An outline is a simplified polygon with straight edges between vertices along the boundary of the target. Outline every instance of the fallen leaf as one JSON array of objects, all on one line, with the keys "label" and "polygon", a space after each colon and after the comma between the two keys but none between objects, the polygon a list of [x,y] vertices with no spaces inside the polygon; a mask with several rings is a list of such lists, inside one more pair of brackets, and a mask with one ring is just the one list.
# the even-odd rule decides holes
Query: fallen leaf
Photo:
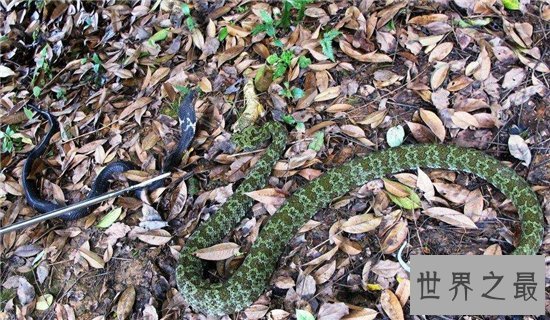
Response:
[{"label": "fallen leaf", "polygon": [[382,306],[382,308],[386,313],[388,317],[392,320],[404,320],[403,310],[399,301],[399,300],[391,290],[385,289],[382,293],[380,298],[380,302]]},{"label": "fallen leaf", "polygon": [[454,226],[467,229],[477,229],[477,227],[473,221],[468,217],[460,212],[449,208],[441,207],[434,207],[426,209],[423,213],[433,218],[437,219]]},{"label": "fallen leaf", "polygon": [[105,263],[101,257],[95,253],[89,250],[82,247],[79,250],[81,256],[94,268],[99,269],[103,269],[104,267]]},{"label": "fallen leaf", "polygon": [[438,44],[431,52],[428,59],[429,62],[438,61],[440,61],[446,58],[452,50],[453,48],[453,43],[451,42],[445,42]]},{"label": "fallen leaf", "polygon": [[219,261],[227,259],[234,256],[239,253],[240,247],[238,244],[229,242],[225,242],[227,243],[222,243],[214,245],[210,247],[197,250],[194,255],[204,260],[215,261]]},{"label": "fallen leaf", "polygon": [[521,163],[528,167],[531,162],[531,153],[525,141],[521,136],[517,135],[510,135],[508,141],[508,146],[511,155],[518,159],[524,161]]},{"label": "fallen leaf", "polygon": [[513,68],[505,74],[502,86],[503,89],[511,89],[515,88],[521,84],[525,78],[526,76],[525,70],[522,68]]},{"label": "fallen leaf", "polygon": [[134,286],[130,286],[124,290],[124,291],[121,295],[118,301],[116,311],[117,319],[124,320],[132,314],[132,310],[135,301],[136,293]]},{"label": "fallen leaf", "polygon": [[339,302],[337,303],[326,303],[322,304],[319,310],[318,315],[318,320],[339,320],[343,317],[349,314],[349,308],[345,303]]},{"label": "fallen leaf", "polygon": [[442,121],[439,118],[434,112],[428,110],[422,109],[420,109],[419,114],[422,119],[435,135],[439,140],[443,142],[445,138],[446,134],[445,128]]},{"label": "fallen leaf", "polygon": [[356,234],[363,233],[371,231],[375,229],[381,224],[382,218],[380,217],[376,217],[372,214],[362,214],[353,216],[347,220],[341,225],[341,229],[347,233]]},{"label": "fallen leaf", "polygon": [[9,68],[5,66],[1,65],[0,66],[0,78],[6,78],[15,75],[15,72]]}]

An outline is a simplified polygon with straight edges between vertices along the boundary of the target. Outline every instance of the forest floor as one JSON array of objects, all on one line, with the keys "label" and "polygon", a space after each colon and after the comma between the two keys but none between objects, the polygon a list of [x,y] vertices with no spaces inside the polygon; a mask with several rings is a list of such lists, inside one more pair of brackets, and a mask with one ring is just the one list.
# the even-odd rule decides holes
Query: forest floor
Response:
[{"label": "forest floor", "polygon": [[[273,120],[283,122],[291,133],[285,151],[265,188],[249,194],[257,201],[249,214],[224,241],[237,244],[245,254],[266,221],[287,196],[327,170],[360,155],[397,145],[433,142],[471,147],[493,156],[525,178],[539,197],[547,224],[550,217],[550,119],[549,98],[550,4],[543,1],[517,0],[357,1],[317,2],[306,0],[257,2],[244,0],[216,1],[145,0],[139,1],[0,1],[0,227],[38,214],[26,203],[21,183],[22,167],[28,153],[48,131],[47,123],[26,106],[31,102],[53,114],[62,125],[34,170],[43,198],[66,204],[83,200],[99,171],[112,161],[127,160],[140,165],[142,170],[127,178],[137,180],[157,175],[163,154],[173,149],[179,137],[177,110],[181,97],[192,87],[201,92],[194,106],[197,114],[197,133],[181,165],[165,186],[151,194],[151,206],[129,196],[106,201],[85,218],[71,222],[53,220],[0,237],[0,319],[200,319],[178,291],[174,275],[178,254],[193,230],[219,208],[262,153],[245,151],[231,156],[230,137],[237,127]],[[515,207],[495,188],[473,175],[451,171],[418,169],[371,182],[334,201],[310,220],[288,245],[264,294],[248,310],[227,316],[236,319],[396,319],[409,318],[409,276],[395,254],[405,241],[404,260],[414,254],[510,254],[521,232]],[[217,250],[209,271],[209,278],[226,278],[241,264],[243,256]],[[546,267],[546,311],[550,313],[550,270]],[[550,253],[550,237],[546,232],[540,255]]]}]

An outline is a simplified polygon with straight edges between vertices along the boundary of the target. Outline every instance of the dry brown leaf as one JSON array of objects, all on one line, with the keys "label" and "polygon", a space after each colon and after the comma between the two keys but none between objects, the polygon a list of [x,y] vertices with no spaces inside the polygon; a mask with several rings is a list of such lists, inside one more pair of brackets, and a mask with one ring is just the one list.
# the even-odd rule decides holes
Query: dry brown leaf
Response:
[{"label": "dry brown leaf", "polygon": [[137,235],[138,239],[144,242],[155,246],[159,246],[163,245],[167,243],[171,240],[172,236],[168,231],[160,229],[156,229],[158,230],[152,230],[141,233]]},{"label": "dry brown leaf", "polygon": [[416,140],[422,143],[428,143],[433,142],[437,140],[437,138],[433,133],[427,126],[417,123],[411,122],[407,122],[407,124],[411,132]]},{"label": "dry brown leaf", "polygon": [[447,15],[443,14],[431,14],[427,15],[423,15],[414,17],[410,19],[409,19],[408,23],[411,24],[415,24],[424,26],[430,24],[434,22],[444,22],[448,20],[449,18]]},{"label": "dry brown leaf", "polygon": [[395,293],[399,300],[402,307],[404,307],[406,304],[410,296],[410,280],[408,279],[401,279]]},{"label": "dry brown leaf", "polygon": [[443,109],[448,108],[449,104],[449,98],[450,92],[442,88],[439,88],[431,94],[431,100],[433,105],[438,109]]},{"label": "dry brown leaf", "polygon": [[132,314],[132,309],[134,305],[136,294],[134,286],[130,286],[124,290],[124,291],[121,295],[118,301],[116,311],[117,319],[124,320]]},{"label": "dry brown leaf", "polygon": [[463,211],[465,215],[469,217],[474,222],[478,222],[481,216],[483,209],[484,202],[482,193],[479,189],[475,189],[469,193],[467,198],[465,202]]},{"label": "dry brown leaf", "polygon": [[339,248],[337,246],[332,249],[324,254],[308,262],[303,265],[304,266],[314,265],[314,266],[329,260],[335,255]]},{"label": "dry brown leaf", "polygon": [[337,234],[329,238],[338,246],[338,248],[347,254],[352,256],[358,254],[362,252],[362,246],[357,242],[351,240],[345,237],[340,234]]},{"label": "dry brown leaf", "polygon": [[491,68],[491,61],[488,53],[485,47],[486,46],[483,46],[477,61],[479,65],[479,67],[473,74],[475,79],[482,81],[488,78],[490,74]]},{"label": "dry brown leaf", "polygon": [[[283,204],[286,198],[286,193],[279,189],[273,188],[267,188],[265,189],[261,189],[246,193],[245,194],[255,200],[267,206],[271,206],[275,208],[275,209],[279,207]],[[273,211],[267,210],[271,213]],[[276,211],[274,209],[273,213]]]},{"label": "dry brown leaf", "polygon": [[378,21],[376,25],[376,29],[379,29],[386,25],[397,13],[400,9],[404,8],[407,4],[409,2],[405,1],[400,1],[383,9],[378,12],[377,11]]},{"label": "dry brown leaf", "polygon": [[502,86],[503,89],[511,89],[515,88],[521,84],[525,78],[526,76],[525,70],[522,68],[513,68],[505,74]]},{"label": "dry brown leaf", "polygon": [[260,304],[253,304],[244,310],[244,314],[246,315],[247,319],[255,320],[256,319],[260,319],[264,317],[265,315],[269,310],[269,306],[264,305]]},{"label": "dry brown leaf", "polygon": [[335,104],[330,106],[325,110],[325,111],[329,113],[336,113],[348,111],[354,108],[352,105],[348,104]]},{"label": "dry brown leaf", "polygon": [[432,182],[428,175],[422,170],[419,167],[417,170],[417,175],[418,177],[416,183],[416,187],[421,190],[424,194],[424,197],[428,200],[430,200],[434,198],[435,194],[435,190]]},{"label": "dry brown leaf", "polygon": [[336,87],[331,87],[321,92],[315,96],[314,101],[317,102],[331,100],[339,96],[341,91],[341,90],[340,86],[334,86]]},{"label": "dry brown leaf", "polygon": [[79,250],[80,255],[88,262],[91,267],[98,269],[103,269],[105,265],[105,263],[101,257],[95,253],[85,248],[81,247]]},{"label": "dry brown leaf", "polygon": [[357,126],[353,125],[343,125],[340,127],[343,133],[351,137],[356,138],[365,138],[365,134],[364,130]]},{"label": "dry brown leaf", "polygon": [[457,184],[452,184],[437,182],[433,183],[433,184],[439,194],[440,194],[447,199],[455,203],[460,204],[464,204],[469,194],[469,190]]},{"label": "dry brown leaf", "polygon": [[205,93],[209,93],[213,91],[212,85],[210,81],[207,77],[202,77],[200,82],[198,84],[199,88]]},{"label": "dry brown leaf", "polygon": [[384,178],[383,177],[384,187],[389,193],[390,193],[400,198],[409,197],[410,193],[409,189],[400,183]]},{"label": "dry brown leaf", "polygon": [[227,259],[234,256],[239,253],[240,248],[239,244],[228,242],[226,243],[222,243],[214,245],[210,247],[197,250],[194,255],[201,259],[205,260],[214,261],[219,261]]},{"label": "dry brown leaf", "polygon": [[431,52],[428,59],[429,62],[438,61],[440,61],[446,58],[452,50],[453,48],[453,43],[451,42],[445,42],[438,44]]},{"label": "dry brown leaf", "polygon": [[372,214],[362,214],[353,216],[344,222],[341,226],[342,230],[348,233],[354,234],[363,233],[371,231],[375,229],[380,225],[382,218],[380,217],[376,217]]},{"label": "dry brown leaf", "polygon": [[360,124],[366,125],[370,125],[372,127],[370,128],[375,128],[381,124],[384,120],[387,113],[387,110],[378,110],[371,113],[361,121],[357,122]]},{"label": "dry brown leaf", "polygon": [[382,70],[379,70],[375,71],[374,76],[373,83],[376,88],[381,88],[389,86],[393,84],[402,79],[403,79],[403,77],[398,75],[391,71],[386,69]]},{"label": "dry brown leaf", "polygon": [[476,118],[472,115],[467,112],[461,111],[456,111],[451,117],[451,119],[456,126],[462,129],[467,129],[468,127],[472,127],[476,128],[480,126]]},{"label": "dry brown leaf", "polygon": [[419,114],[422,119],[435,135],[441,142],[443,142],[445,138],[446,134],[445,128],[442,121],[439,118],[434,112],[428,110],[422,109],[420,109]]},{"label": "dry brown leaf", "polygon": [[314,272],[313,276],[317,284],[322,284],[326,282],[331,278],[334,273],[336,269],[336,262],[334,259],[333,261],[320,267],[319,269]]},{"label": "dry brown leaf", "polygon": [[170,211],[169,220],[173,219],[179,215],[183,210],[187,201],[187,196],[188,192],[187,185],[185,180],[182,180],[178,185],[176,189],[178,191],[172,199],[171,203],[171,207]]},{"label": "dry brown leaf", "polygon": [[399,301],[399,300],[391,290],[385,289],[382,293],[380,298],[380,302],[382,306],[382,308],[386,313],[388,317],[392,320],[404,320],[403,310]]},{"label": "dry brown leaf", "polygon": [[485,249],[483,255],[500,256],[502,255],[502,251],[501,247],[497,244],[492,244],[494,245],[491,245]]},{"label": "dry brown leaf", "polygon": [[171,69],[166,67],[162,67],[158,69],[152,74],[149,86],[153,86],[157,84],[158,83],[170,73]]},{"label": "dry brown leaf", "polygon": [[477,229],[477,227],[473,221],[468,217],[460,212],[449,208],[441,207],[434,207],[426,209],[423,213],[433,218],[437,219],[454,226],[467,229]]},{"label": "dry brown leaf", "polygon": [[531,162],[531,153],[525,141],[521,136],[517,135],[510,135],[508,141],[508,145],[511,155],[520,160],[522,160],[524,165],[528,167]]},{"label": "dry brown leaf", "polygon": [[120,114],[119,119],[124,119],[134,113],[135,111],[144,107],[148,104],[152,102],[153,99],[150,97],[141,97],[126,107]]},{"label": "dry brown leaf", "polygon": [[435,69],[430,79],[430,83],[432,90],[435,90],[441,86],[447,77],[450,68],[448,63],[442,62],[438,62],[435,67]]},{"label": "dry brown leaf", "polygon": [[473,81],[472,79],[466,76],[461,75],[451,80],[447,86],[447,90],[451,92],[454,92],[459,91],[469,86]]},{"label": "dry brown leaf", "polygon": [[235,46],[228,49],[221,53],[218,57],[218,68],[226,62],[231,60],[238,56],[244,49],[244,46]]},{"label": "dry brown leaf", "polygon": [[229,24],[225,26],[226,27],[229,34],[230,35],[238,37],[243,38],[247,37],[251,32],[240,27],[235,25]]},{"label": "dry brown leaf", "polygon": [[362,54],[354,49],[352,47],[349,43],[342,39],[339,42],[340,48],[344,53],[354,59],[362,62],[379,63],[386,63],[394,61],[390,56],[384,54],[373,52]]},{"label": "dry brown leaf", "polygon": [[318,320],[339,320],[343,317],[349,314],[349,309],[346,304],[341,302],[335,303],[326,303],[322,304],[317,315],[318,315]]},{"label": "dry brown leaf", "polygon": [[381,243],[381,249],[384,254],[390,254],[396,251],[401,247],[402,243],[406,240],[409,230],[407,223],[403,220],[401,220],[391,228],[384,238]]},{"label": "dry brown leaf", "polygon": [[341,319],[343,320],[373,320],[377,318],[378,312],[375,310],[367,308],[363,308],[359,310],[352,310],[349,315],[346,316]]}]

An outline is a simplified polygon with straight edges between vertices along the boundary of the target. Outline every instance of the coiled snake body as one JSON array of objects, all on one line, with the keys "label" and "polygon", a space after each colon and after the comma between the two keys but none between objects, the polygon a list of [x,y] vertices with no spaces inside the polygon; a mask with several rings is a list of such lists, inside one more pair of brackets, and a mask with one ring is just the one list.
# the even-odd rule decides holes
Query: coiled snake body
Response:
[{"label": "coiled snake body", "polygon": [[479,151],[453,146],[426,144],[392,148],[357,158],[330,170],[293,193],[264,226],[241,266],[226,282],[211,283],[203,279],[203,263],[193,254],[196,250],[216,244],[241,220],[254,201],[245,194],[264,187],[273,167],[285,148],[287,134],[283,126],[275,122],[270,122],[260,128],[250,127],[235,137],[237,144],[249,148],[271,139],[271,144],[235,192],[212,217],[198,228],[187,241],[181,252],[176,272],[177,284],[187,302],[196,309],[207,314],[221,315],[233,313],[242,310],[254,302],[262,293],[286,245],[301,227],[320,209],[327,206],[332,200],[369,181],[389,174],[420,167],[449,169],[470,172],[486,180],[501,190],[516,206],[521,220],[522,234],[514,254],[535,254],[541,245],[543,228],[542,212],[535,194],[524,179],[495,159]]},{"label": "coiled snake body", "polygon": [[[45,136],[40,142],[28,155],[23,167],[22,176],[22,185],[28,204],[40,213],[51,212],[63,207],[64,205],[51,202],[41,198],[35,180],[29,179],[34,161],[38,159],[44,152],[54,134],[59,131],[59,123],[50,113],[42,110],[32,105],[28,105],[42,117],[46,119],[50,125],[50,129]],[[180,124],[181,137],[175,149],[165,157],[162,164],[161,171],[162,173],[170,171],[180,164],[183,152],[187,149],[191,142],[195,132],[195,113],[193,107],[193,103],[196,92],[192,91],[182,99],[178,113]],[[129,170],[138,169],[138,166],[128,161],[117,161],[109,164],[100,172],[94,181],[87,198],[91,198],[102,194],[108,191],[109,185],[109,181],[118,175]],[[76,220],[88,215],[91,211],[91,207],[71,210],[58,218],[65,220]],[[146,190],[153,190],[163,186],[163,180],[159,180],[148,186]],[[145,191],[141,189],[136,191],[136,197],[139,198],[141,193]]]},{"label": "coiled snake body", "polygon": [[[373,153],[357,158],[330,170],[293,193],[264,226],[243,263],[227,282],[211,283],[204,279],[202,261],[193,254],[198,250],[219,243],[243,217],[253,204],[253,200],[245,194],[265,186],[270,173],[286,146],[287,132],[281,123],[269,122],[261,127],[248,127],[243,132],[234,135],[234,142],[245,148],[252,148],[270,140],[270,145],[233,194],[222,206],[217,213],[199,227],[187,241],[181,252],[176,271],[177,284],[186,301],[196,310],[207,314],[222,315],[237,312],[247,307],[261,295],[286,245],[300,227],[320,209],[327,206],[332,200],[369,181],[389,174],[420,167],[456,170],[472,173],[486,180],[502,191],[516,206],[521,222],[522,233],[514,254],[535,254],[541,245],[543,230],[542,212],[535,194],[525,180],[495,159],[479,151],[453,146],[426,144],[393,148]],[[29,204],[41,212],[53,210],[60,206],[40,199],[34,182],[27,180],[33,161],[43,153],[58,123],[47,113],[40,113],[48,119],[52,127],[44,139],[30,154],[23,170],[23,185]],[[167,157],[163,165],[164,172],[178,164],[183,151],[187,148],[194,133],[194,120],[194,112],[183,106],[192,104],[193,96],[188,94],[180,109],[180,121],[182,136],[177,148]],[[105,192],[106,182],[113,174],[131,169],[136,166],[128,162],[118,162],[106,167],[96,178],[91,193],[99,194]],[[63,218],[74,219],[84,216],[87,212],[71,212]]]}]

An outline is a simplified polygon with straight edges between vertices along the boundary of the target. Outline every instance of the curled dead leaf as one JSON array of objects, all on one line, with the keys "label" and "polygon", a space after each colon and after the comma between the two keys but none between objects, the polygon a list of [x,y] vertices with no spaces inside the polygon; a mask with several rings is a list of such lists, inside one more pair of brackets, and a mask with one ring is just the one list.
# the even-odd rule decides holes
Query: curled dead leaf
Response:
[{"label": "curled dead leaf", "polygon": [[240,248],[239,244],[228,242],[226,243],[222,243],[214,245],[210,247],[197,250],[194,255],[204,260],[215,261],[219,261],[227,259],[234,256],[239,253]]}]

